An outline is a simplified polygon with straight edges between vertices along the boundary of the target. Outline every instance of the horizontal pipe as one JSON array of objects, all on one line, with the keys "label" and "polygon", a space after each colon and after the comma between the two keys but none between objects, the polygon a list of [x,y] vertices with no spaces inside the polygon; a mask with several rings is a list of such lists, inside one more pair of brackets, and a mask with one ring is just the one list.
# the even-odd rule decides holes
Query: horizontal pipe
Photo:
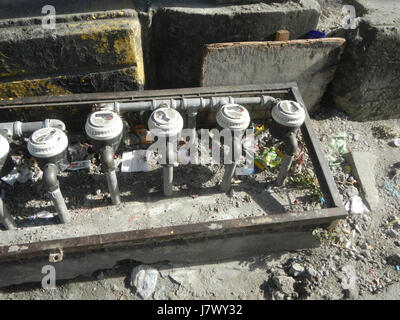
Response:
[{"label": "horizontal pipe", "polygon": [[168,99],[146,101],[132,102],[110,103],[103,105],[102,109],[110,110],[121,113],[126,112],[154,110],[164,105],[166,105],[172,108],[187,111],[196,112],[201,109],[208,108],[206,107],[217,108],[224,104],[231,103],[257,105],[264,105],[272,108],[276,101],[276,99],[270,96],[244,97],[239,97],[235,98],[227,96],[226,97],[194,98]]},{"label": "horizontal pipe", "polygon": [[42,128],[49,127],[57,128],[65,132],[66,128],[64,123],[60,120],[56,119],[47,119],[43,121],[29,122],[22,122],[18,121],[5,123],[0,123],[0,134],[7,138],[8,142],[19,139],[26,136],[30,136],[34,132]]}]

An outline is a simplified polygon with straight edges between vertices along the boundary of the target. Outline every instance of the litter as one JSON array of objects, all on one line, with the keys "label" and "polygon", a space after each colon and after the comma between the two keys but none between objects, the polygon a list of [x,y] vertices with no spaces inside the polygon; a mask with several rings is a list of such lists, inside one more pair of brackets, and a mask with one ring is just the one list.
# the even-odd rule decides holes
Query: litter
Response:
[{"label": "litter", "polygon": [[87,155],[89,150],[92,146],[86,143],[83,144],[79,142],[78,143],[71,145],[68,147],[68,151],[72,161],[74,162],[76,161],[80,161],[85,159]]},{"label": "litter", "polygon": [[277,166],[281,163],[282,160],[284,155],[275,147],[272,147],[262,153],[262,155],[256,157],[254,161],[255,165],[260,169],[263,170],[267,167],[273,168]]},{"label": "litter", "polygon": [[347,137],[346,133],[338,133],[340,134],[333,135],[328,144],[331,149],[331,153],[326,155],[326,158],[331,166],[339,166],[342,161],[338,160],[336,156],[332,155],[335,154],[335,153],[341,155],[347,152],[346,137]]},{"label": "litter", "polygon": [[383,125],[380,125],[372,128],[373,134],[376,138],[381,139],[393,139],[397,137],[397,133],[393,131],[393,129],[387,126]]},{"label": "litter", "polygon": [[396,139],[392,141],[392,144],[396,147],[400,147],[400,139]]},{"label": "litter", "polygon": [[89,160],[84,160],[82,161],[77,161],[71,162],[69,168],[68,166],[67,170],[72,171],[77,171],[83,169],[89,169],[91,164],[91,161]]},{"label": "litter", "polygon": [[13,186],[18,179],[20,175],[20,173],[16,170],[14,169],[7,175],[1,178],[1,180],[12,186]]},{"label": "litter", "polygon": [[34,216],[30,216],[26,218],[27,220],[32,221],[36,220],[37,219],[53,219],[54,217],[55,216],[51,213],[45,212],[41,212]]},{"label": "litter", "polygon": [[358,214],[367,213],[371,212],[369,210],[364,204],[361,198],[357,195],[356,195],[352,197],[350,201],[346,202],[345,207],[346,210],[352,214]]},{"label": "litter", "polygon": [[308,32],[307,38],[310,39],[326,38],[326,33],[325,31],[319,32],[321,31],[312,30]]},{"label": "litter", "polygon": [[142,144],[151,144],[153,140],[152,136],[151,131],[147,130],[144,125],[138,125],[134,127],[134,131],[137,136],[139,137],[141,145]]},{"label": "litter", "polygon": [[383,178],[384,179],[384,183],[383,188],[389,192],[399,203],[400,201],[399,192],[397,189],[395,181],[397,174],[391,179]]},{"label": "litter", "polygon": [[124,152],[122,157],[121,172],[145,172],[149,171],[149,166],[148,162],[151,152],[147,150],[133,150],[135,151],[128,152]]}]

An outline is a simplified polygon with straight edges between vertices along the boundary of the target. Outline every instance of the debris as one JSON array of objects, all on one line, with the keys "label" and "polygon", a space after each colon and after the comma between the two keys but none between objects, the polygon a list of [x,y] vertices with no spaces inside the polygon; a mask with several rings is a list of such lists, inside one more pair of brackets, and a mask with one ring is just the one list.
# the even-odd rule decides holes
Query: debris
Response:
[{"label": "debris", "polygon": [[384,182],[383,188],[389,192],[398,202],[400,202],[399,191],[396,183],[395,180],[397,178],[397,174],[391,179],[383,178]]},{"label": "debris", "polygon": [[79,142],[74,144],[73,144],[68,147],[68,152],[71,158],[71,160],[72,162],[84,160],[86,157],[88,153],[89,148],[93,147],[92,146],[86,143],[83,144]]},{"label": "debris", "polygon": [[137,136],[139,137],[141,145],[142,144],[151,144],[153,140],[152,136],[151,131],[147,130],[144,125],[138,125],[134,127],[134,131]]},{"label": "debris", "polygon": [[358,296],[358,291],[356,285],[357,277],[355,268],[351,265],[346,265],[341,268],[342,273],[338,276],[341,280],[341,284],[343,289],[345,290],[345,294],[347,298],[352,299],[356,299]]},{"label": "debris", "polygon": [[400,147],[400,139],[396,139],[392,141],[391,144],[396,147]]},{"label": "debris", "polygon": [[304,267],[301,265],[297,263],[293,263],[289,270],[289,274],[294,277],[297,277],[304,273]]},{"label": "debris", "polygon": [[326,32],[324,31],[321,32],[316,30],[312,30],[308,32],[307,38],[310,39],[326,38]]},{"label": "debris", "polygon": [[54,217],[55,216],[51,213],[47,212],[39,212],[39,213],[33,216],[30,216],[26,218],[27,220],[32,221],[36,220],[37,219],[53,219]]},{"label": "debris", "polygon": [[7,175],[1,178],[1,180],[12,186],[14,185],[18,178],[19,178],[20,174],[17,170],[14,169]]},{"label": "debris", "polygon": [[128,152],[124,152],[122,158],[121,172],[136,172],[145,171],[143,172],[149,171],[149,166],[148,162],[151,152],[147,150],[133,150],[135,151]]},{"label": "debris", "polygon": [[380,125],[372,128],[373,134],[376,138],[381,139],[393,139],[397,137],[397,133],[393,131],[393,129],[387,126],[383,125]]},{"label": "debris", "polygon": [[273,282],[277,288],[279,290],[283,293],[287,295],[290,295],[294,293],[295,292],[294,287],[295,281],[292,277],[284,276],[274,276],[272,279]]},{"label": "debris", "polygon": [[82,161],[77,161],[71,162],[69,168],[68,166],[67,170],[72,171],[77,171],[83,169],[89,169],[91,164],[91,161],[89,160],[84,160]]},{"label": "debris", "polygon": [[348,197],[350,199],[354,197],[354,196],[358,196],[359,194],[359,192],[357,188],[353,186],[350,186],[346,188],[345,193]]},{"label": "debris", "polygon": [[262,155],[255,157],[255,158],[254,162],[256,166],[262,170],[263,170],[267,167],[273,168],[277,166],[281,163],[282,160],[284,155],[275,147],[272,147],[262,153]]},{"label": "debris", "polygon": [[345,206],[346,210],[352,214],[357,214],[368,213],[370,212],[366,206],[364,204],[361,198],[358,195],[351,197],[350,201],[345,204]]},{"label": "debris", "polygon": [[[289,178],[291,182],[296,184],[303,188],[308,189],[310,190],[312,199],[313,201],[317,201],[324,205],[325,200],[323,199],[318,180],[313,171],[308,169],[300,172],[293,173]],[[322,202],[321,200],[322,197]]]},{"label": "debris", "polygon": [[139,265],[132,270],[131,277],[130,285],[136,288],[138,294],[144,299],[149,298],[154,291],[157,283],[158,277],[158,270],[152,269],[148,266],[144,265]]},{"label": "debris", "polygon": [[388,262],[394,265],[396,265],[400,264],[400,253],[395,253],[391,255],[387,258]]}]

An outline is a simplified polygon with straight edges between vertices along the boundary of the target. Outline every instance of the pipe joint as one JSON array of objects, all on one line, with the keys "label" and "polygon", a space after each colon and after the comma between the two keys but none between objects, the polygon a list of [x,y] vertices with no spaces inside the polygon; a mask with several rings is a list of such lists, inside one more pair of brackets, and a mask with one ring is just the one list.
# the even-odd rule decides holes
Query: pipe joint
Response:
[{"label": "pipe joint", "polygon": [[112,147],[111,146],[107,146],[100,150],[102,167],[105,172],[111,172],[115,170],[116,168],[114,158],[114,152]]},{"label": "pipe joint", "polygon": [[53,192],[59,188],[59,182],[57,176],[57,175],[59,171],[58,167],[54,164],[50,163],[45,165],[43,175],[43,180],[45,185],[49,192]]}]

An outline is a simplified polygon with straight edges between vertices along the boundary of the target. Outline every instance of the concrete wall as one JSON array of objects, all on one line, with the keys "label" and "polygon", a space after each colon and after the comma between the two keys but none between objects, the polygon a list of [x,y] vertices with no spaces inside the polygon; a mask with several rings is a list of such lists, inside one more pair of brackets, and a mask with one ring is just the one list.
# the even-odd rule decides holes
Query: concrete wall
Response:
[{"label": "concrete wall", "polygon": [[351,3],[356,7],[359,24],[355,30],[344,30],[338,35],[346,37],[347,43],[342,60],[332,84],[331,95],[336,105],[341,108],[355,120],[364,121],[396,118],[400,118],[400,2],[396,0],[352,0]]},{"label": "concrete wall", "polygon": [[[96,1],[68,0],[2,0],[0,4],[0,33],[0,99],[37,95],[55,95],[77,93],[114,91],[199,86],[203,44],[215,42],[259,40],[272,39],[274,32],[281,28],[290,29],[293,38],[300,37],[316,26],[319,14],[319,6],[314,0],[282,1],[272,4],[268,1],[252,4],[247,1],[195,0],[157,1],[135,0]],[[42,7],[49,4],[56,8],[56,30],[42,29]]]}]

